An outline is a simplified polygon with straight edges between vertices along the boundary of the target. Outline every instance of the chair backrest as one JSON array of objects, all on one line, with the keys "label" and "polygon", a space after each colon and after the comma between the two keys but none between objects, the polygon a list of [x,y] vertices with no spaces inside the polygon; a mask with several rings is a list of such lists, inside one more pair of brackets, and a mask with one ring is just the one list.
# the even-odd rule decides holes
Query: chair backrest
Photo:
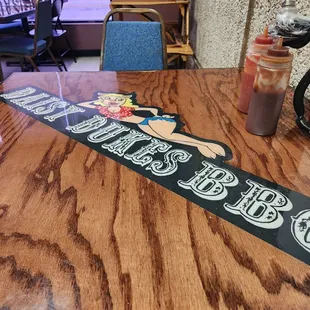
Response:
[{"label": "chair backrest", "polygon": [[[140,9],[142,8],[130,9],[123,8],[110,11],[105,18],[103,25],[103,36],[101,50],[100,70],[111,71],[146,71],[167,69],[167,57],[164,22],[162,16],[156,11],[152,9]],[[110,17],[118,13],[128,13],[145,14],[150,13],[155,14],[158,18],[160,22],[150,21],[146,22],[142,21],[109,21]]]},{"label": "chair backrest", "polygon": [[53,0],[52,5],[52,19],[56,18],[56,21],[54,26],[54,30],[57,30],[59,26],[63,31],[64,29],[60,20],[60,16],[63,8],[64,0]]},{"label": "chair backrest", "polygon": [[52,18],[59,17],[60,17],[63,7],[63,2],[65,1],[61,0],[53,0],[52,5]]},{"label": "chair backrest", "polygon": [[37,0],[36,7],[35,28],[35,45],[37,41],[49,38],[52,36],[52,17],[51,0]]}]

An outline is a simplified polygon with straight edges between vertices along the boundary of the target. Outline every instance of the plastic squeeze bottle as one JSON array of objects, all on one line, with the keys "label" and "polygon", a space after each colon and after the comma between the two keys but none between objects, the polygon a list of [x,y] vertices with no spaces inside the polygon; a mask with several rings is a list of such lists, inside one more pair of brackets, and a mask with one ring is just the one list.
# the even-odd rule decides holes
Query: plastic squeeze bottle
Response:
[{"label": "plastic squeeze bottle", "polygon": [[244,72],[243,71],[241,84],[240,95],[238,105],[238,110],[244,113],[248,113],[248,109],[253,89],[253,85],[256,73],[258,63],[260,59],[262,53],[267,51],[273,44],[274,42],[272,37],[268,36],[268,27],[266,27],[263,34],[256,37],[256,39],[252,43],[248,51],[246,56]]},{"label": "plastic squeeze bottle", "polygon": [[283,42],[283,38],[280,38],[276,45],[269,49],[267,53],[262,55],[258,65],[257,72],[254,83],[254,89],[250,104],[246,126],[246,130],[256,135],[265,136],[275,134],[281,111],[290,77],[292,66],[293,55],[289,53],[289,48],[282,46]]}]

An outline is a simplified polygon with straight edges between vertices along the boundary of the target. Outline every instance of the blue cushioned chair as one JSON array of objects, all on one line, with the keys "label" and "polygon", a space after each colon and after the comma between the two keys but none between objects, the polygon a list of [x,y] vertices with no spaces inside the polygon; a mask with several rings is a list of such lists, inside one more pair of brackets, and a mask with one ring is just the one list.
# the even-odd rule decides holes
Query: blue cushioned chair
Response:
[{"label": "blue cushioned chair", "polygon": [[[35,30],[35,34],[34,38],[20,37],[14,37],[2,39],[0,43],[0,57],[4,55],[8,56],[17,57],[21,59],[25,58],[28,60],[35,70],[39,72],[38,68],[32,58],[45,51],[49,51],[48,52],[55,63],[58,67],[61,72],[62,70],[50,49],[52,42],[52,21],[51,0],[36,0]],[[0,66],[0,80],[3,81],[3,76],[2,69]]]},{"label": "blue cushioned chair", "polygon": [[[101,50],[100,70],[111,71],[141,71],[160,70],[167,69],[167,58],[164,21],[161,15],[156,11],[152,9],[143,9],[139,8],[133,9],[123,8],[110,11],[105,18],[103,25],[103,36]],[[148,21],[150,22],[138,21],[109,21],[110,17],[119,13],[125,14],[128,13],[145,14],[150,13],[155,14],[158,18],[160,22]]]},{"label": "blue cushioned chair", "polygon": [[0,24],[0,36],[4,34],[14,34],[22,31],[22,22],[20,21],[15,21],[13,22],[4,24]]}]

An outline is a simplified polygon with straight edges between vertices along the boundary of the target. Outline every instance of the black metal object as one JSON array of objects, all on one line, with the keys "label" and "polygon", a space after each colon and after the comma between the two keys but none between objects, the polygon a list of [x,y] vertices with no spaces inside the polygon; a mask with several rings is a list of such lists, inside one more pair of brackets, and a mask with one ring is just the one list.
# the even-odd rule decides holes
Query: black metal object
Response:
[{"label": "black metal object", "polygon": [[310,70],[308,70],[308,71],[304,76],[298,85],[295,92],[294,97],[294,108],[297,115],[297,119],[296,120],[297,124],[301,129],[309,134],[310,134],[310,122],[305,116],[305,110],[304,103],[305,93],[308,88],[310,84]]},{"label": "black metal object", "polygon": [[[282,8],[277,16],[275,24],[271,26],[271,33],[284,39],[283,45],[296,49],[304,48],[310,41],[310,18],[299,14],[296,5],[296,0],[282,0]],[[310,123],[304,115],[305,111],[304,105],[305,101],[305,95],[310,83],[310,69],[301,80],[296,89],[294,96],[294,107],[297,117],[296,121],[299,127],[304,131],[310,134]]]},{"label": "black metal object", "polygon": [[[67,68],[64,60],[64,56],[70,53],[74,61],[77,62],[76,57],[68,38],[66,34],[68,32],[64,28],[60,20],[60,16],[62,11],[64,0],[52,0],[52,4],[51,8],[52,12],[52,18],[56,20],[53,27],[53,33],[52,35],[53,39],[58,41],[63,37],[67,44],[67,48],[62,52],[59,47],[59,43],[58,42],[54,48],[55,54],[59,61],[60,66],[62,66],[66,72]],[[40,54],[36,59],[37,65],[46,66],[55,66],[55,63],[53,61],[44,59],[39,57],[43,55]],[[30,33],[31,36],[34,36],[35,33],[33,29]]]},{"label": "black metal object", "polygon": [[[305,101],[305,94],[310,84],[310,71],[309,69],[303,77],[295,90],[294,99],[293,98],[295,112],[297,117],[296,120],[297,125],[305,132],[310,135],[310,121],[305,115],[305,109],[304,105]],[[284,41],[284,45],[297,49],[299,49],[307,45],[310,41],[310,32],[305,35],[306,36],[295,38],[297,37],[287,37]]]},{"label": "black metal object", "polygon": [[72,56],[73,59],[76,64],[76,59],[75,55],[68,38],[67,39],[66,31],[63,27],[63,26],[60,20],[60,17],[63,7],[64,0],[54,0],[52,4],[52,17],[57,19],[56,20],[55,27],[54,26],[53,33],[53,38],[59,40],[63,36],[65,40],[67,45],[67,49],[65,51],[61,52],[58,46],[57,49],[57,55],[60,60],[61,63],[65,70],[66,72],[67,70],[63,57],[69,52],[71,52]]},{"label": "black metal object", "polygon": [[299,49],[307,45],[310,41],[310,31],[308,34],[304,36],[299,38],[291,37],[284,38],[284,45],[289,46],[292,48],[297,49]]}]

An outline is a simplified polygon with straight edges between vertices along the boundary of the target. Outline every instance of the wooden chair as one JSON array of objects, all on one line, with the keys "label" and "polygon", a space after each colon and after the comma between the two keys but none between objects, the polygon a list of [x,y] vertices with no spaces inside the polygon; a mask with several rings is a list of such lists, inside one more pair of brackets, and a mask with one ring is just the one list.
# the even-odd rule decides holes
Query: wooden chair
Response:
[{"label": "wooden chair", "polygon": [[[61,72],[62,70],[50,49],[52,42],[52,19],[51,4],[50,0],[37,0],[36,4],[35,25],[35,34],[34,38],[20,37],[15,37],[3,39],[1,40],[0,49],[0,56],[10,56],[19,58],[22,62],[22,59],[27,59],[34,69],[39,72],[39,70],[33,59],[36,56],[40,53],[47,51],[52,59],[58,67]],[[3,75],[1,65],[0,68],[0,80],[3,81]]]},{"label": "wooden chair", "polygon": [[[133,8],[137,6],[146,5],[152,6],[155,5],[164,5],[173,4],[178,6],[180,11],[181,18],[180,33],[175,31],[174,30],[173,36],[170,32],[166,31],[166,35],[169,40],[173,42],[172,44],[167,44],[167,54],[169,55],[168,62],[169,63],[181,57],[184,62],[186,63],[188,56],[193,56],[194,54],[192,49],[190,45],[189,37],[190,27],[189,29],[190,20],[189,16],[190,0],[127,0],[111,0],[110,7],[112,9],[124,7],[129,7]],[[149,17],[144,15],[143,18],[146,19],[150,19]],[[122,19],[122,15],[120,14],[119,18]]]},{"label": "wooden chair", "polygon": [[[162,16],[156,11],[152,9],[134,9],[122,8],[110,11],[105,18],[103,25],[103,36],[101,50],[100,70],[119,71],[146,71],[167,69],[167,59],[164,22]],[[159,20],[159,22],[152,21],[148,22],[140,21],[109,21],[110,17],[118,13],[125,14],[129,14],[133,13],[138,14],[154,14]]]}]

